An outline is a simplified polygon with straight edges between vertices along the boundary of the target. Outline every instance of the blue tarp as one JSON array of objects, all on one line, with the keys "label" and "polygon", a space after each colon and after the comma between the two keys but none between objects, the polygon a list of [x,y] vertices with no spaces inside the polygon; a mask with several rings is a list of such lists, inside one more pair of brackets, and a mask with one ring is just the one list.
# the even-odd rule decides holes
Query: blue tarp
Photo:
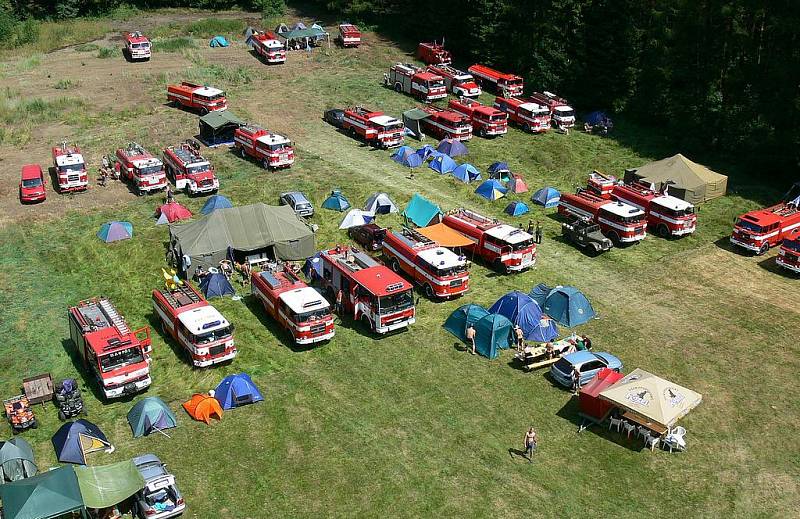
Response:
[{"label": "blue tarp", "polygon": [[342,212],[346,210],[351,206],[349,202],[346,197],[342,194],[340,190],[333,190],[327,199],[323,202],[322,206],[323,208],[337,211]]},{"label": "blue tarp", "polygon": [[209,46],[213,48],[218,47],[227,47],[229,46],[229,42],[227,40],[224,36],[216,36],[210,40],[209,45]]},{"label": "blue tarp", "polygon": [[469,183],[476,180],[481,180],[481,175],[479,171],[472,165],[468,163],[465,163],[458,166],[452,173],[455,178],[465,183]]},{"label": "blue tarp", "polygon": [[313,282],[317,279],[321,279],[322,275],[322,262],[320,259],[320,254],[322,253],[317,252],[314,256],[307,258],[302,268],[303,273],[309,281],[309,282]]},{"label": "blue tarp", "polygon": [[419,194],[415,193],[402,213],[403,216],[419,227],[424,227],[429,225],[434,220],[438,223],[439,219],[443,213],[439,206],[428,200]]},{"label": "blue tarp", "polygon": [[442,153],[444,153],[451,157],[455,157],[469,154],[466,146],[460,141],[452,139],[444,139],[437,145],[437,150]]},{"label": "blue tarp", "polygon": [[[74,422],[68,422],[62,425],[52,438],[51,440],[55,450],[57,458],[60,462],[84,465],[86,462],[85,457],[85,453],[110,447],[110,444],[105,435],[95,424],[83,419],[80,419]],[[82,436],[89,446],[85,447],[81,445]],[[99,445],[91,445],[96,442]]]},{"label": "blue tarp", "polygon": [[550,290],[546,285],[540,284],[535,287],[529,295],[537,302],[542,299],[542,295],[547,289],[547,294],[540,306],[546,314],[563,326],[571,328],[582,324],[592,319],[595,313],[590,303],[584,294],[576,288],[571,286],[558,286]]},{"label": "blue tarp", "polygon": [[506,213],[512,216],[520,216],[529,213],[529,207],[523,202],[519,201],[515,201],[510,203],[505,209]]},{"label": "blue tarp", "polygon": [[133,238],[133,227],[130,222],[120,221],[113,221],[103,224],[97,234],[98,238],[99,238],[106,243]]},{"label": "blue tarp", "polygon": [[605,112],[601,111],[596,111],[587,115],[584,119],[585,122],[593,126],[606,122],[607,125],[610,120]]},{"label": "blue tarp", "polygon": [[508,191],[497,179],[489,179],[480,184],[475,191],[476,194],[488,200],[493,201],[503,197]]},{"label": "blue tarp", "polygon": [[226,376],[217,387],[215,391],[214,398],[218,400],[223,410],[227,410],[244,405],[261,401],[263,400],[263,396],[247,374],[243,373]]},{"label": "blue tarp", "polygon": [[532,195],[531,199],[533,202],[548,208],[557,206],[560,200],[560,192],[552,187],[546,187],[537,191]]},{"label": "blue tarp", "polygon": [[217,209],[228,208],[234,207],[229,199],[224,196],[220,195],[213,195],[208,198],[206,202],[203,206],[201,210],[201,214],[208,214],[212,212]]},{"label": "blue tarp", "polygon": [[200,289],[206,298],[209,299],[217,297],[222,297],[226,295],[235,295],[235,291],[228,279],[221,273],[212,273],[203,277],[200,283]]},{"label": "blue tarp", "polygon": [[430,162],[429,167],[435,171],[441,174],[449,173],[455,170],[458,166],[455,161],[445,154],[439,154]]},{"label": "blue tarp", "polygon": [[541,342],[551,341],[559,335],[554,320],[544,318],[542,310],[538,304],[528,295],[518,291],[513,291],[503,296],[489,308],[489,312],[497,313],[506,317],[515,325],[519,325],[524,332],[526,340]]}]

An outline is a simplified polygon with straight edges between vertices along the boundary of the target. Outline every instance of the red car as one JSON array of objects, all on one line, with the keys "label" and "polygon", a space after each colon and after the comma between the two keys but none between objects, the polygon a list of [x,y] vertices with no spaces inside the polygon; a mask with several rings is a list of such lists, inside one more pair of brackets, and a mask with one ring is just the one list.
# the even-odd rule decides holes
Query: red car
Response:
[{"label": "red car", "polygon": [[30,164],[22,166],[21,180],[19,186],[19,194],[21,203],[36,202],[40,202],[46,200],[46,181],[41,167],[37,164]]}]

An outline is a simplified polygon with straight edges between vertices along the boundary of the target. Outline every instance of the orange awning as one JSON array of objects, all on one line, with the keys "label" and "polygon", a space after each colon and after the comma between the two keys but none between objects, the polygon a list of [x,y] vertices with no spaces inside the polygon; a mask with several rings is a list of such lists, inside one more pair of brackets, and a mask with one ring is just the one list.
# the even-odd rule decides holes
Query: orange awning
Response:
[{"label": "orange awning", "polygon": [[464,247],[473,245],[473,241],[465,236],[441,223],[417,229],[417,231],[426,237],[437,242],[442,246],[447,247]]}]

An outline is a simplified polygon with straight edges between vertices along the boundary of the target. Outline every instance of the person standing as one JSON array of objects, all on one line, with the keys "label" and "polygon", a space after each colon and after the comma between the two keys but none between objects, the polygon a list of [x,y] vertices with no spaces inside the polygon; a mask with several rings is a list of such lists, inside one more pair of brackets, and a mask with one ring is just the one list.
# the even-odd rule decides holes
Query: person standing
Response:
[{"label": "person standing", "polygon": [[581,375],[579,370],[577,366],[574,366],[572,374],[573,392],[576,396],[579,392],[581,384]]},{"label": "person standing", "polygon": [[340,288],[337,292],[336,296],[335,305],[336,312],[342,319],[342,315],[343,307],[342,309],[343,296],[343,292]]},{"label": "person standing", "polygon": [[476,355],[476,346],[475,339],[476,331],[473,325],[470,323],[466,330],[466,337],[468,341],[471,346],[471,354]]},{"label": "person standing", "polygon": [[535,241],[537,244],[541,244],[542,240],[542,228],[541,223],[537,220],[535,227]]},{"label": "person standing", "polygon": [[533,234],[534,230],[533,222],[530,218],[529,220],[526,231],[529,234]]},{"label": "person standing", "polygon": [[519,324],[514,325],[514,330],[516,341],[517,351],[522,352],[525,346],[525,340],[524,333]]},{"label": "person standing", "polygon": [[537,444],[537,435],[533,427],[531,426],[525,435],[524,440],[525,453],[524,456],[527,456],[529,463],[532,463],[532,456],[533,452],[536,448]]}]

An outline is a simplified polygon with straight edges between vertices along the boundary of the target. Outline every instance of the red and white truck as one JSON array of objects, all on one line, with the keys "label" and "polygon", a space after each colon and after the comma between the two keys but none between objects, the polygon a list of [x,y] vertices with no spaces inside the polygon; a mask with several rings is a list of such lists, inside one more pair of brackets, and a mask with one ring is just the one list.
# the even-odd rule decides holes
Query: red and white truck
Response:
[{"label": "red and white truck", "polygon": [[108,298],[98,297],[83,301],[68,309],[69,331],[70,337],[76,348],[85,370],[95,378],[105,398],[116,398],[142,391],[151,385],[152,380],[150,374],[151,348],[150,328],[146,326],[132,332],[123,317]]},{"label": "red and white truck", "polygon": [[614,188],[620,181],[614,176],[610,175],[594,170],[589,175],[587,184],[589,189],[598,195],[604,198],[610,198]]},{"label": "red and white truck", "polygon": [[199,85],[189,82],[183,82],[176,85],[168,85],[167,94],[167,100],[172,103],[179,104],[185,107],[197,110],[203,114],[213,111],[227,110],[227,104],[226,97],[224,91],[208,86]]},{"label": "red and white truck", "polygon": [[484,105],[474,99],[462,98],[456,99],[451,99],[448,104],[449,108],[459,112],[469,117],[473,129],[473,133],[483,137],[503,135],[507,133],[508,122],[508,118],[507,114],[493,107]]},{"label": "red and white truck", "polygon": [[528,98],[518,97],[507,98],[501,97],[496,97],[494,103],[494,107],[508,115],[509,121],[515,123],[525,131],[531,133],[543,133],[550,129],[551,123],[550,109],[546,106],[539,104]]},{"label": "red and white truck", "polygon": [[659,193],[643,185],[635,183],[631,184],[616,183],[613,188],[609,198],[626,203],[645,212],[647,219],[647,225],[651,232],[656,232],[663,238],[683,236],[695,232],[697,219],[694,206],[683,200],[664,193]]},{"label": "red and white truck", "polygon": [[426,103],[447,97],[447,92],[443,77],[410,64],[397,63],[390,67],[388,72],[384,74],[384,82],[385,86],[392,88],[398,93],[402,92],[409,94]]},{"label": "red and white truck", "polygon": [[795,228],[787,234],[784,238],[775,262],[780,266],[796,273],[800,273],[800,228]]},{"label": "red and white truck", "polygon": [[553,126],[560,128],[572,128],[575,124],[575,112],[566,99],[561,98],[550,92],[544,91],[543,93],[535,92],[530,96],[533,101],[546,106],[550,109],[551,119]]},{"label": "red and white truck", "polygon": [[161,321],[164,334],[169,334],[189,355],[194,367],[205,367],[231,360],[238,354],[234,342],[234,328],[217,309],[210,305],[200,293],[188,281],[173,288],[158,289],[152,291],[152,303],[155,313]]},{"label": "red and white truck", "polygon": [[426,64],[433,65],[443,64],[448,65],[452,63],[452,56],[450,52],[444,48],[443,43],[442,44],[435,42],[422,42],[418,44],[417,55],[419,60]]},{"label": "red and white truck", "polygon": [[501,97],[515,97],[523,95],[523,78],[512,74],[500,72],[484,65],[474,64],[468,70],[478,81],[481,86],[486,90],[490,91]]},{"label": "red and white truck", "polygon": [[402,122],[379,111],[370,110],[360,106],[345,109],[343,120],[343,129],[349,133],[353,138],[359,138],[380,148],[389,148],[402,145],[404,141],[403,131],[404,127]]},{"label": "red and white truck", "polygon": [[75,145],[70,145],[65,141],[59,146],[52,147],[53,165],[55,169],[58,181],[58,189],[59,193],[79,191],[84,191],[88,189],[88,174],[84,158],[79,147]]},{"label": "red and white truck", "polygon": [[339,24],[339,34],[338,41],[341,46],[346,48],[351,47],[356,48],[360,46],[361,42],[361,33],[357,26],[347,22]]},{"label": "red and white truck", "polygon": [[481,95],[482,91],[480,87],[476,82],[472,75],[446,64],[428,65],[427,70],[443,78],[445,86],[448,92],[460,97],[477,97]]},{"label": "red and white truck", "polygon": [[446,213],[441,223],[463,235],[474,243],[466,249],[471,253],[480,257],[500,273],[518,272],[534,266],[536,259],[536,247],[533,236],[519,228],[509,225],[463,208],[459,208]]},{"label": "red and white truck", "polygon": [[166,189],[168,184],[162,161],[151,154],[140,145],[132,141],[124,148],[116,149],[116,159],[114,167],[122,180],[128,182],[138,195]]},{"label": "red and white truck", "polygon": [[427,297],[445,299],[461,295],[469,289],[469,272],[466,258],[457,254],[434,241],[411,229],[405,228],[401,232],[388,230],[382,244],[383,252],[392,270],[397,273],[404,273],[414,282],[422,287]]},{"label": "red and white truck", "polygon": [[430,115],[427,118],[420,120],[420,124],[426,134],[431,135],[439,139],[443,139],[447,138],[462,141],[466,141],[472,139],[472,125],[469,118],[463,114],[453,110],[441,108],[434,106],[424,106],[421,109]]},{"label": "red and white truck", "polygon": [[295,162],[295,154],[290,140],[284,136],[254,125],[245,125],[236,129],[234,133],[234,145],[239,151],[243,159],[249,156],[261,162],[262,166],[266,169],[288,168]]},{"label": "red and white truck", "polygon": [[382,334],[408,327],[415,322],[415,310],[412,285],[365,253],[352,247],[342,246],[320,252],[320,259],[322,263],[322,286],[328,299],[335,302],[341,290],[341,308],[337,309],[341,316],[346,314],[361,322],[369,329],[378,334]]},{"label": "red and white truck", "polygon": [[286,50],[285,46],[272,31],[261,32],[257,31],[253,31],[250,40],[254,51],[260,56],[269,64],[283,64],[286,60]]},{"label": "red and white truck", "polygon": [[129,32],[124,33],[123,37],[125,44],[124,51],[127,58],[132,61],[137,60],[149,60],[151,57],[151,41],[139,31]]},{"label": "red and white truck", "polygon": [[169,146],[163,150],[163,158],[167,176],[175,185],[177,190],[184,190],[189,196],[216,192],[219,188],[219,181],[210,162],[197,152],[194,147],[185,142],[177,146]]},{"label": "red and white truck", "polygon": [[611,240],[615,246],[626,243],[637,243],[646,237],[647,222],[645,214],[642,210],[623,202],[609,200],[583,190],[574,194],[562,193],[557,210],[561,215],[574,216],[588,220],[599,225],[601,232]]},{"label": "red and white truck", "polygon": [[740,216],[736,220],[730,241],[734,245],[747,249],[760,255],[766,253],[770,248],[778,245],[794,230],[800,227],[800,208],[794,204],[783,202],[767,208],[751,211]]},{"label": "red and white truck", "polygon": [[334,335],[334,320],[329,302],[314,289],[306,285],[289,266],[282,264],[270,264],[264,271],[251,273],[251,292],[262,304],[267,314],[289,333],[294,343],[300,345],[308,345],[330,340]]}]

